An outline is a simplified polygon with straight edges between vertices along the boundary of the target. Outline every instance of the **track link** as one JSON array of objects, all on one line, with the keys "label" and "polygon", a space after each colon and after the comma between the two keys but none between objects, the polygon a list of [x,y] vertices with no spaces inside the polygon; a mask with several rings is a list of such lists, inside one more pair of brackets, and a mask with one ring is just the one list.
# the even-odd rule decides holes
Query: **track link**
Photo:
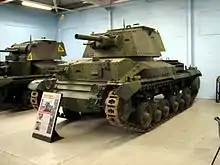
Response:
[{"label": "track link", "polygon": [[30,101],[33,108],[33,109],[38,110],[39,104],[40,104],[39,101],[40,93],[37,91],[32,91],[31,93],[31,97]]}]

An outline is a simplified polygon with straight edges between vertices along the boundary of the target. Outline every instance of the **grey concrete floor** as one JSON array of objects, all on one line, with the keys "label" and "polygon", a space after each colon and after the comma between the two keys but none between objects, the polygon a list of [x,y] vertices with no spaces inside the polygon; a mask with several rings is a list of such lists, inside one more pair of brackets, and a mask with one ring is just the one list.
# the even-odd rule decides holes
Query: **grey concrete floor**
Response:
[{"label": "grey concrete floor", "polygon": [[[31,110],[22,112],[5,111],[0,113],[0,165],[135,165],[184,165],[188,164],[193,165],[209,165],[220,143],[218,136],[217,125],[213,118],[220,115],[220,105],[211,100],[203,100],[201,99],[196,101],[192,108],[191,108],[150,132],[141,136],[134,133],[133,134],[111,126],[104,119],[97,119],[72,123],[67,123],[59,119],[58,130],[59,134],[65,138],[51,144],[32,138],[32,131],[36,117],[36,112]],[[220,157],[215,164],[220,164]]]}]

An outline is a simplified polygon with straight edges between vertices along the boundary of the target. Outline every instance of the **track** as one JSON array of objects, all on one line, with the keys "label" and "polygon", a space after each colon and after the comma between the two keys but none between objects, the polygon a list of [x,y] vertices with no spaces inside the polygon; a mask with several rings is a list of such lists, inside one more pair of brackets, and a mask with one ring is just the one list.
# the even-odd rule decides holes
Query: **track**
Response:
[{"label": "track", "polygon": [[31,94],[30,102],[31,102],[33,109],[38,110],[38,109],[40,102],[42,94],[41,92],[36,91],[32,91]]},{"label": "track", "polygon": [[[155,122],[151,121],[151,123],[149,127],[143,127],[140,123],[139,125],[139,121],[135,121],[131,122],[127,120],[123,120],[120,115],[121,111],[121,107],[124,106],[120,104],[121,102],[120,98],[115,94],[114,90],[110,92],[106,100],[106,104],[105,109],[106,117],[110,124],[111,124],[117,127],[120,127],[129,131],[135,131],[133,132],[143,133],[148,132],[154,129],[158,126],[164,123],[170,119],[188,109],[192,104],[195,98],[196,97],[192,97],[192,99],[188,105],[186,105],[185,106],[182,110],[179,105],[179,107],[178,110],[169,114],[170,115],[166,117],[162,117],[159,122]],[[158,88],[164,87],[168,87],[169,85],[173,85],[171,81],[168,81],[164,82],[158,82],[146,85],[145,88],[146,89],[148,90]],[[171,105],[169,106],[170,110],[171,110]],[[186,100],[185,104],[188,102]]]}]

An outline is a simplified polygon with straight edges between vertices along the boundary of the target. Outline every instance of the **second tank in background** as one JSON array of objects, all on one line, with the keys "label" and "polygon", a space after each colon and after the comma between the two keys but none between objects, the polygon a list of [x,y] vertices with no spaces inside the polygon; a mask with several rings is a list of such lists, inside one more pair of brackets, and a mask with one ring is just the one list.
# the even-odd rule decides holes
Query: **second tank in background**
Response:
[{"label": "second tank in background", "polygon": [[28,88],[28,84],[32,81],[39,78],[47,78],[52,77],[52,75],[58,71],[58,64],[63,63],[61,60],[63,56],[66,56],[65,48],[63,43],[51,40],[43,39],[39,39],[41,40],[36,40],[24,42],[23,43],[15,44],[10,47],[0,51],[1,52],[10,53],[5,57],[5,61],[0,62],[0,106],[1,106],[7,103],[22,107],[23,108],[31,108],[30,100],[30,96],[31,92]]}]

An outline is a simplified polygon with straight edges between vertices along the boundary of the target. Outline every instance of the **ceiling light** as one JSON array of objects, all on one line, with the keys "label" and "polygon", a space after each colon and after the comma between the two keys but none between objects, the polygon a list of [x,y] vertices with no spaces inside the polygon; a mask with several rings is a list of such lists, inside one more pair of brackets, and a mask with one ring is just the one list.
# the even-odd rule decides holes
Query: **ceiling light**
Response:
[{"label": "ceiling light", "polygon": [[112,2],[114,3],[117,4],[115,3],[120,3],[130,1],[128,0],[116,0]]},{"label": "ceiling light", "polygon": [[1,1],[0,3],[9,3],[15,0],[3,0],[5,1]]},{"label": "ceiling light", "polygon": [[35,2],[27,1],[22,1],[21,5],[22,4],[24,6],[36,8],[46,10],[51,10],[54,8],[51,6],[47,5]]}]

